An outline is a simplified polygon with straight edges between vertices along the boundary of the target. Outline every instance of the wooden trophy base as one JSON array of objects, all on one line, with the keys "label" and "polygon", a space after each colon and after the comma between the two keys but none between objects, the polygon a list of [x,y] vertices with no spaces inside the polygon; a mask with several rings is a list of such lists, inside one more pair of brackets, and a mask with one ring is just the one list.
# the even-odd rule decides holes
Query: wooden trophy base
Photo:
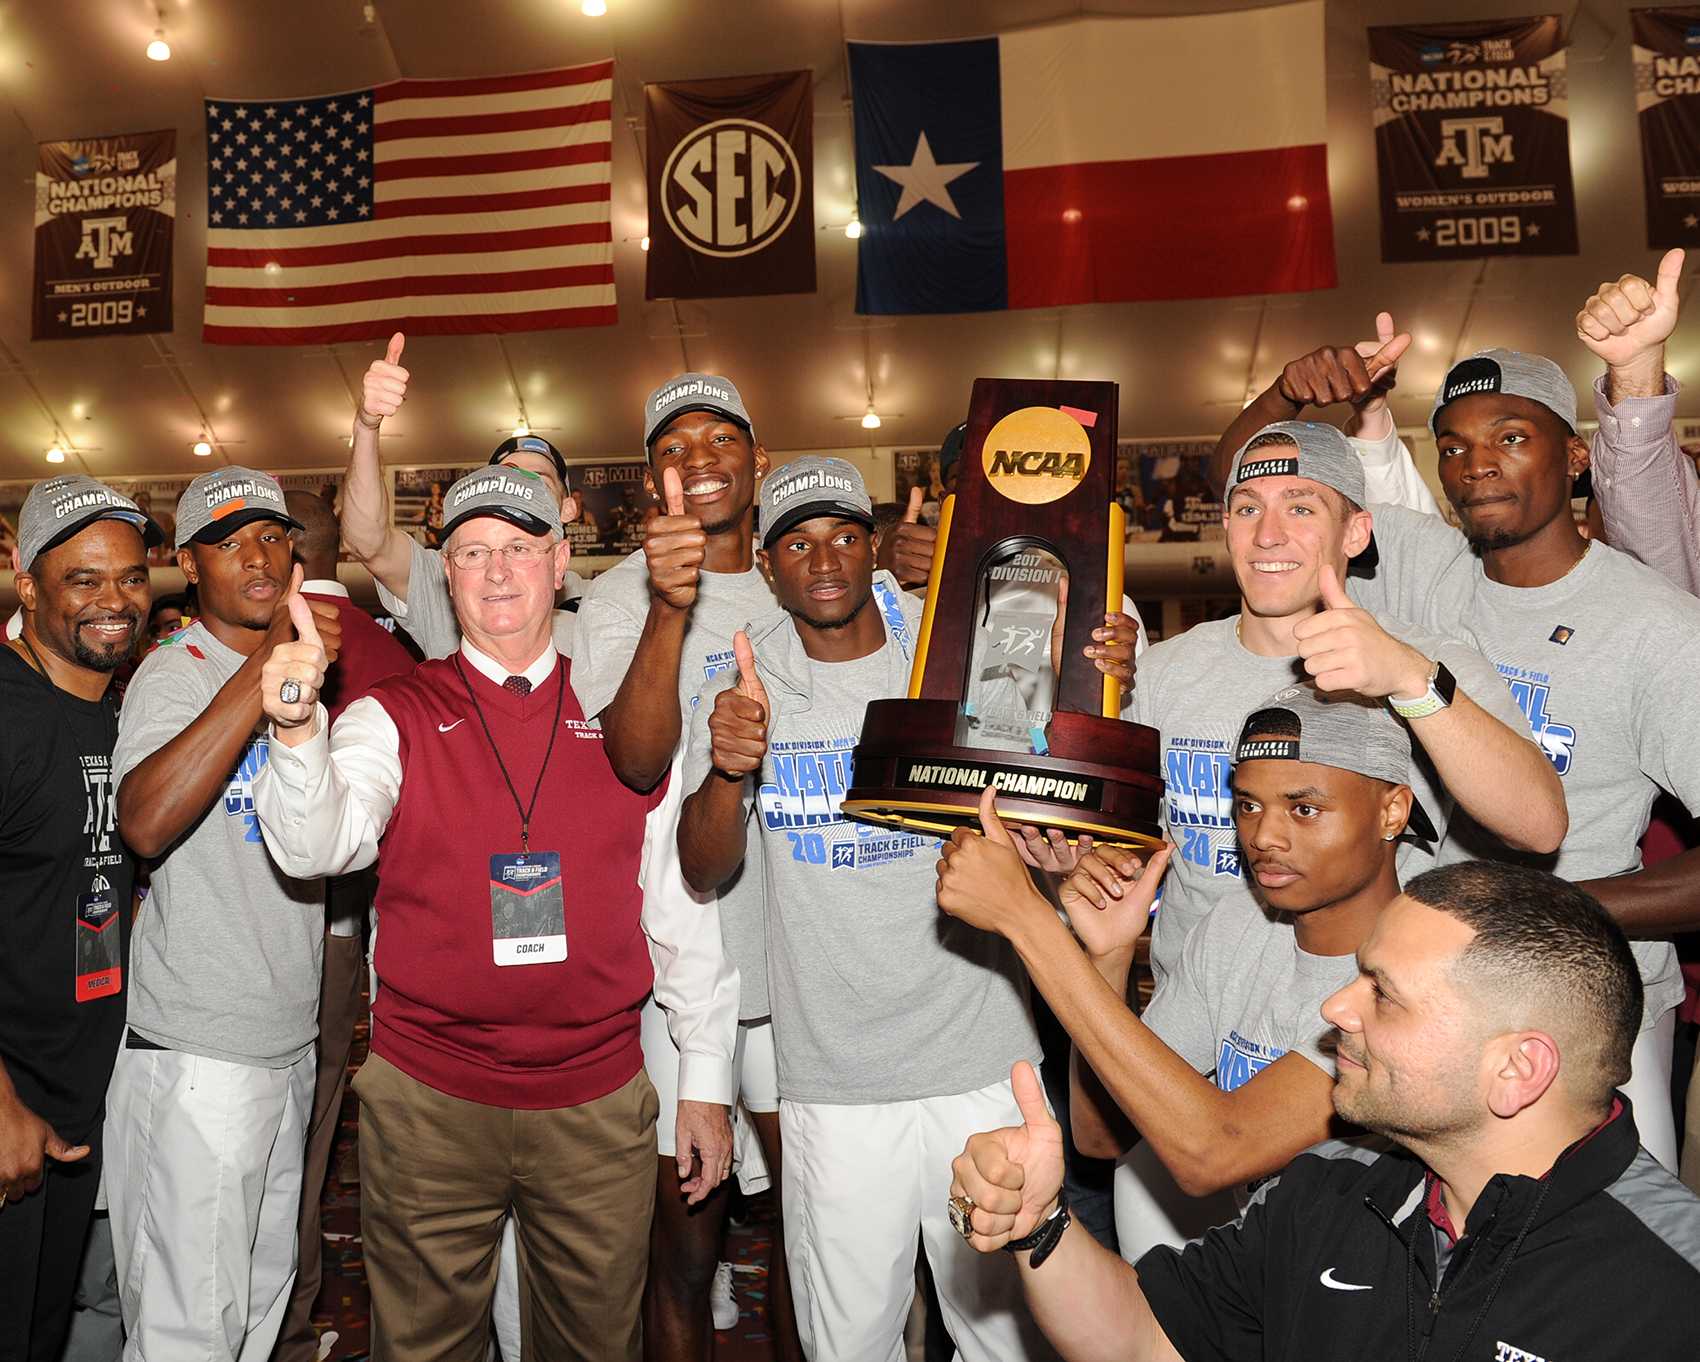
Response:
[{"label": "wooden trophy base", "polygon": [[1164,787],[1158,758],[1159,736],[1156,729],[1093,715],[1058,710],[1047,729],[1048,754],[1042,755],[957,746],[955,740],[958,705],[948,700],[890,699],[869,702],[854,760],[855,784],[842,799],[843,814],[864,821],[945,835],[962,826],[977,827],[980,796],[987,783],[999,786],[998,813],[1007,822],[1022,822],[1062,831],[1072,843],[1083,833],[1103,842],[1149,849],[1161,845],[1160,810]]}]

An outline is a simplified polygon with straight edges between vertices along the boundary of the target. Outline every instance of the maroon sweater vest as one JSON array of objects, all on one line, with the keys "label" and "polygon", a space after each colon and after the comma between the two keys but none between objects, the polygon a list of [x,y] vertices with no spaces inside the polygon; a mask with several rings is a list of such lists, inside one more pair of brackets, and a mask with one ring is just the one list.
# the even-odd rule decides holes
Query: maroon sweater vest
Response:
[{"label": "maroon sweater vest", "polygon": [[638,1011],[652,984],[652,966],[640,925],[639,871],[646,817],[663,792],[638,795],[622,785],[607,762],[601,732],[587,725],[572,690],[567,659],[528,696],[517,696],[460,662],[522,802],[528,800],[542,766],[560,682],[565,682],[561,725],[530,826],[530,848],[561,854],[568,956],[564,962],[499,968],[493,961],[489,857],[520,850],[520,818],[453,658],[428,661],[410,673],[380,681],[371,692],[399,729],[403,776],[400,797],[380,847],[376,970],[379,982],[370,1049],[426,1085],[461,1099],[513,1109],[548,1109],[585,1103],[621,1088],[641,1068]]}]

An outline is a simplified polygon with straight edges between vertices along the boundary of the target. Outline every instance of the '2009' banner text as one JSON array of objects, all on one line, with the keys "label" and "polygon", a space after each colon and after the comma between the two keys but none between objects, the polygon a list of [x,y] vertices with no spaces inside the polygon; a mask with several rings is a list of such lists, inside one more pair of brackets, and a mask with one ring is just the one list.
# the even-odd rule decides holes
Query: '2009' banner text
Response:
[{"label": "'2009' banner text", "polygon": [[1382,256],[1388,263],[1498,255],[1576,254],[1578,242],[1568,143],[1568,71],[1558,15],[1515,19],[1370,29],[1372,96],[1380,189]]},{"label": "'2009' banner text", "polygon": [[172,256],[176,182],[175,131],[166,131],[39,144],[34,219],[35,251],[32,338],[40,340],[172,331]]}]

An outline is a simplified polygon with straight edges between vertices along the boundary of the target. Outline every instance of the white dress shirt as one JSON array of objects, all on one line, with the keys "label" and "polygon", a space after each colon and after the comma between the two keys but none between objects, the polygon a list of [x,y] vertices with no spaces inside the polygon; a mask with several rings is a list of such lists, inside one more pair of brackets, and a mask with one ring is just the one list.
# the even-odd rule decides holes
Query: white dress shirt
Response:
[{"label": "white dress shirt", "polygon": [[[310,740],[293,748],[271,740],[269,759],[252,786],[255,810],[268,851],[286,873],[306,877],[342,874],[371,865],[400,795],[403,774],[398,730],[376,694],[349,704],[327,736],[324,707],[316,707]],[[680,776],[681,754],[676,755],[665,797],[646,817],[638,882],[643,894],[640,923],[648,942],[654,973],[654,997],[666,1012],[672,1037],[680,1052],[680,1099],[729,1105],[734,1101],[733,1058],[738,1026],[739,979],[722,946],[717,899],[695,894],[686,883],[678,862],[677,825],[684,792]],[[459,651],[466,662],[499,686],[512,672],[463,639]],[[536,688],[552,675],[560,656],[551,644],[522,673]]]}]

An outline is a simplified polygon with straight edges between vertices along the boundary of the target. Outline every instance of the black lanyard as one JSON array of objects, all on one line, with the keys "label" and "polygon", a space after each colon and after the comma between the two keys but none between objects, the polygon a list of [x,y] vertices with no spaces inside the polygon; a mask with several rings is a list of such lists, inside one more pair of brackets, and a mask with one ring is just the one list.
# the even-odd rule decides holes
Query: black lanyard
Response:
[{"label": "black lanyard", "polygon": [[558,677],[557,700],[546,751],[528,807],[521,804],[510,775],[457,654],[454,665],[477,715],[521,820],[522,828],[522,852],[528,852],[529,823],[536,806],[560,724],[565,682],[565,669],[557,657],[556,668]]},{"label": "black lanyard", "polygon": [[[72,716],[65,703],[61,690],[53,680],[41,659],[27,638],[20,633],[18,640],[28,652],[38,672],[52,694],[62,717],[66,719],[68,732],[72,729]],[[116,707],[113,703],[110,684],[98,703],[108,720],[109,736],[107,746],[107,753],[109,760],[117,739],[118,727]]]}]

